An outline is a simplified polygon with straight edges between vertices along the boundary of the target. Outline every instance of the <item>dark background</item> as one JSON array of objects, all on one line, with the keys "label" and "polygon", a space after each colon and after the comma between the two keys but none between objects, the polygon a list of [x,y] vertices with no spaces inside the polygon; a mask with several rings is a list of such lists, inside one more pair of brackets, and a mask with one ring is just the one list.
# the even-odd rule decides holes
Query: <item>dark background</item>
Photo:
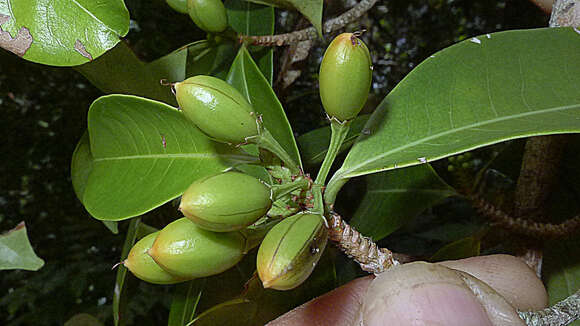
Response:
[{"label": "dark background", "polygon": [[[15,271],[0,271],[0,324],[9,326],[20,325],[61,325],[73,315],[80,312],[92,313],[107,324],[112,324],[111,304],[115,273],[111,268],[119,259],[127,223],[120,223],[120,233],[115,235],[87,214],[73,192],[70,177],[70,159],[77,142],[86,128],[86,113],[91,102],[103,94],[72,68],[55,68],[27,62],[6,51],[0,50],[0,128],[2,135],[0,142],[0,231],[9,230],[21,221],[26,221],[30,240],[37,254],[47,263],[39,272]],[[358,23],[348,27],[354,29],[367,28],[363,38],[371,50],[375,69],[372,95],[367,106],[372,109],[404,75],[432,53],[458,41],[479,34],[511,29],[541,27],[547,26],[548,16],[528,1],[482,0],[410,0],[406,1],[381,1]],[[133,23],[126,41],[143,60],[152,60],[205,35],[193,25],[188,16],[175,13],[162,1],[125,0]],[[280,92],[281,100],[297,135],[326,124],[318,99],[316,76],[324,44],[317,42],[306,62],[302,64],[303,74],[290,88]],[[160,325],[166,322],[170,297],[170,287],[161,287],[135,282],[136,294],[130,300],[129,320],[142,325]],[[277,31],[290,31],[300,21],[299,15],[291,14],[283,21],[278,23]],[[326,5],[326,17],[343,11],[344,2],[330,1]]]}]

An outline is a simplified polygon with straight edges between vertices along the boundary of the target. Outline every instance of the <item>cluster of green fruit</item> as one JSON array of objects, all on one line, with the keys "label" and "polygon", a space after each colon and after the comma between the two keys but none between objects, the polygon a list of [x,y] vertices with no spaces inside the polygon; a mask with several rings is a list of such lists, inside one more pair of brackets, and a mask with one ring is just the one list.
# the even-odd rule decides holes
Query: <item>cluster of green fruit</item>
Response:
[{"label": "cluster of green fruit", "polygon": [[[229,171],[197,180],[183,193],[179,210],[185,216],[167,225],[160,231],[148,235],[136,243],[123,263],[135,276],[148,282],[159,284],[171,284],[221,273],[238,263],[248,251],[258,245],[257,271],[264,287],[282,290],[295,288],[308,278],[325,248],[329,236],[323,210],[308,211],[308,200],[312,198],[312,181],[298,169],[284,178],[268,163],[269,171],[278,182],[269,186],[253,176],[236,171]],[[198,75],[172,85],[179,105],[185,117],[212,139],[235,146],[252,143],[262,150],[269,150],[287,164],[285,153],[279,151],[279,147],[248,102],[234,87],[215,77]],[[371,80],[370,57],[366,46],[352,34],[342,34],[331,43],[323,60],[320,73],[321,98],[328,115],[337,121],[349,121],[357,115],[366,101]],[[275,203],[280,200],[297,204],[292,210],[289,205],[284,213],[273,214]]]},{"label": "cluster of green fruit", "polygon": [[176,11],[184,14],[188,14],[196,25],[201,29],[207,32],[217,33],[222,32],[228,27],[228,21],[225,8],[223,2],[220,0],[166,0],[169,6]]}]

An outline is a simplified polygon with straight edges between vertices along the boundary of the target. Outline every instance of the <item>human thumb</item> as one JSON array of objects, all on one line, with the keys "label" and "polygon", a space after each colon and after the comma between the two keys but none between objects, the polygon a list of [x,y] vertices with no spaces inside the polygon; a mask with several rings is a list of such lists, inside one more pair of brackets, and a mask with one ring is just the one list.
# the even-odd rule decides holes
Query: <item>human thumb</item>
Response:
[{"label": "human thumb", "polygon": [[421,262],[416,262],[398,266],[390,269],[376,277],[371,283],[363,299],[363,303],[358,315],[359,325],[369,326],[388,325],[431,325],[462,326],[525,326],[524,322],[518,317],[516,310],[500,295],[487,284],[464,272],[436,264]]}]

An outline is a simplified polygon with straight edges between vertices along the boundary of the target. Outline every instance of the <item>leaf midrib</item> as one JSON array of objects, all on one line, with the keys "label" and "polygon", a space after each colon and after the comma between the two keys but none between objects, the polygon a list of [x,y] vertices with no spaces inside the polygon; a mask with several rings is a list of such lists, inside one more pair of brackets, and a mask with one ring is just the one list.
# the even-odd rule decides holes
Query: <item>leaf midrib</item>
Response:
[{"label": "leaf midrib", "polygon": [[241,155],[225,155],[215,154],[207,153],[209,154],[190,153],[185,154],[152,154],[142,155],[144,154],[136,155],[119,156],[111,157],[106,157],[94,158],[95,162],[103,161],[122,160],[145,159],[170,159],[181,158],[188,159],[213,158],[220,157],[235,158],[241,160],[250,160],[250,157]]},{"label": "leaf midrib", "polygon": [[442,132],[426,137],[420,139],[395,148],[389,151],[383,153],[368,160],[362,162],[348,169],[342,170],[340,174],[344,177],[356,176],[351,174],[351,173],[364,166],[381,159],[384,157],[422,143],[457,132],[473,128],[480,127],[498,122],[530,116],[563,110],[580,108],[580,104],[572,104],[574,105],[560,106],[548,109],[520,113],[513,115],[508,115],[472,124],[467,125]]}]

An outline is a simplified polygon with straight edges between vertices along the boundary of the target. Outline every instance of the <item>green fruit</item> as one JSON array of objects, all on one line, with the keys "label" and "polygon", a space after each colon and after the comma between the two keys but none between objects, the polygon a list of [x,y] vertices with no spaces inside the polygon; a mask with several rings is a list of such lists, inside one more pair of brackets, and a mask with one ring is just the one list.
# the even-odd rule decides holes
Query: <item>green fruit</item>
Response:
[{"label": "green fruit", "polygon": [[166,0],[169,6],[174,10],[180,13],[187,14],[188,14],[187,0]]},{"label": "green fruit", "polygon": [[198,278],[218,274],[230,268],[239,262],[243,258],[246,241],[240,232],[216,233],[202,229],[186,218],[181,218],[165,226],[160,232],[148,253],[158,265],[171,274],[184,278]]},{"label": "green fruit", "polygon": [[127,259],[122,262],[124,266],[128,268],[136,277],[147,282],[157,284],[172,284],[182,282],[187,280],[187,278],[178,277],[167,272],[157,265],[153,259],[146,253],[151,247],[156,238],[160,232],[159,231],[147,235],[136,243],[129,252]]},{"label": "green fruit", "polygon": [[328,237],[328,233],[322,216],[310,213],[301,213],[285,219],[269,231],[260,246],[257,258],[257,270],[264,287],[280,290],[287,290],[295,288],[305,281],[312,272],[321,255],[325,248]]},{"label": "green fruit", "polygon": [[319,78],[320,95],[324,109],[330,117],[334,117],[341,121],[350,120],[357,116],[367,100],[372,80],[372,63],[369,51],[365,44],[352,33],[343,33],[336,37],[330,44],[325,53],[320,67]]},{"label": "green fruit", "polygon": [[251,176],[238,172],[231,171],[207,177],[194,182],[185,192],[182,197],[179,210],[188,218],[202,228],[217,232],[225,232],[243,229],[265,215],[272,205],[270,189],[259,180]]},{"label": "green fruit", "polygon": [[201,29],[207,32],[213,32],[215,33],[224,31],[227,27],[228,23],[227,19],[226,10],[221,0],[187,0],[187,6],[189,14],[194,23]]},{"label": "green fruit", "polygon": [[258,135],[258,123],[251,107],[242,94],[223,80],[211,76],[197,75],[174,85],[177,101],[185,116],[190,120],[201,130],[209,136],[219,141],[235,144],[243,143],[247,137]]}]

